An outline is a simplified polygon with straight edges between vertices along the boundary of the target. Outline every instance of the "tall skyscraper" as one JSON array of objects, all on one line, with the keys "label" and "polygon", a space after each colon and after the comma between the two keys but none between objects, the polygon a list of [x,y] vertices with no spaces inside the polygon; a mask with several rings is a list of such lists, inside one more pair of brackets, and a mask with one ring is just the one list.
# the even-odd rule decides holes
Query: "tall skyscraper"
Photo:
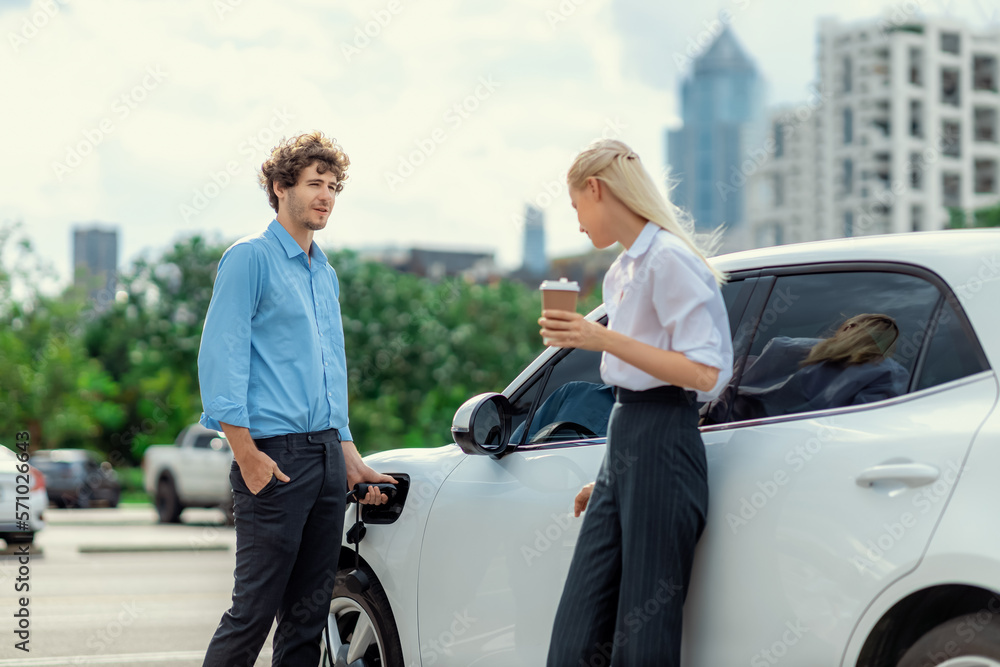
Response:
[{"label": "tall skyscraper", "polygon": [[[752,178],[749,188],[753,193],[768,190],[768,182],[779,183],[806,176],[814,182],[794,187],[799,193],[809,193],[813,201],[765,200],[753,208],[751,224],[756,244],[947,228],[951,210],[968,211],[1000,204],[1000,92],[1000,28],[971,26],[957,19],[904,16],[904,20],[885,18],[846,24],[828,18],[819,25],[818,82],[822,104],[799,129],[798,154],[789,159],[776,158]],[[790,127],[776,122],[772,126],[787,133]],[[789,216],[789,205],[799,210]]]},{"label": "tall skyscraper", "polygon": [[530,204],[526,204],[523,244],[523,262],[521,272],[533,276],[543,276],[548,270],[549,264],[546,254],[546,248],[544,224],[544,212]]},{"label": "tall skyscraper", "polygon": [[693,61],[692,69],[681,86],[683,128],[667,133],[667,150],[671,176],[678,181],[672,192],[673,202],[690,212],[698,232],[711,230],[724,223],[730,233],[742,232],[745,220],[745,178],[741,177],[740,169],[755,141],[763,138],[759,126],[763,108],[763,83],[755,66],[726,25],[708,49]]},{"label": "tall skyscraper", "polygon": [[92,227],[92,228],[74,228],[74,284],[88,288],[91,297],[103,301],[109,300],[114,295],[118,258],[118,231]]}]

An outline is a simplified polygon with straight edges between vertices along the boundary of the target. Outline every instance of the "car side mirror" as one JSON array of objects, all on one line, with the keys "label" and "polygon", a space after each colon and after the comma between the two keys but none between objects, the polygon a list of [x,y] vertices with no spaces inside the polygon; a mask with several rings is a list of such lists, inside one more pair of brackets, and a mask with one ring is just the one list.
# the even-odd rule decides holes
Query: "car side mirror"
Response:
[{"label": "car side mirror", "polygon": [[502,394],[491,392],[478,395],[467,400],[457,411],[453,420],[452,433],[455,441],[466,454],[493,455],[502,454],[511,435],[511,414],[512,410],[509,400]]}]

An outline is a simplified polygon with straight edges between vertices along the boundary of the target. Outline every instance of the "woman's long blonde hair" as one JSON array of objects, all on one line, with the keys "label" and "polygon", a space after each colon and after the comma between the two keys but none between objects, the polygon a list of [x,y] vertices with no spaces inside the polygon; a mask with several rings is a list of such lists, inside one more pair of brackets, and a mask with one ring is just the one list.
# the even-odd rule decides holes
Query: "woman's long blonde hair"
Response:
[{"label": "woman's long blonde hair", "polygon": [[879,361],[894,355],[899,334],[899,329],[894,319],[884,314],[863,313],[850,318],[843,322],[834,335],[815,345],[800,366],[804,366],[828,362],[850,366]]},{"label": "woman's long blonde hair", "polygon": [[726,281],[726,275],[708,263],[707,257],[721,239],[721,228],[710,234],[704,251],[695,240],[693,221],[662,194],[634,151],[622,141],[605,139],[594,142],[578,155],[569,169],[566,183],[575,190],[582,189],[588,178],[593,177],[603,182],[613,194],[631,211],[639,216],[656,224],[684,241],[705,263],[720,284]]}]

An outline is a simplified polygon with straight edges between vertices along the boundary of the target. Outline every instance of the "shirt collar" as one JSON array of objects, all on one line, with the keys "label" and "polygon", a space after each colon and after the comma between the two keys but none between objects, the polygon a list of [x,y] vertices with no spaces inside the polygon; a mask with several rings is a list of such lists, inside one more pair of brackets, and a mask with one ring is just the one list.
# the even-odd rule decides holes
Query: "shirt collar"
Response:
[{"label": "shirt collar", "polygon": [[642,256],[648,249],[655,235],[661,228],[660,226],[655,223],[648,221],[629,249],[624,253],[633,259]]},{"label": "shirt collar", "polygon": [[[287,254],[287,258],[292,258],[305,253],[301,247],[275,218],[268,226],[268,230],[273,234]],[[322,263],[328,263],[327,257],[314,240],[311,244],[310,249],[310,257]]]}]

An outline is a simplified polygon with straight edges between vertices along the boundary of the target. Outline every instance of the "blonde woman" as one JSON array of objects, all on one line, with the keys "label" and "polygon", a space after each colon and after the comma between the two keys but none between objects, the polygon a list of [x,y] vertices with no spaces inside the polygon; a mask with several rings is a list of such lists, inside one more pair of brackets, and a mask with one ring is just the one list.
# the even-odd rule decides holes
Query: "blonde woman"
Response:
[{"label": "blonde woman", "polygon": [[[575,501],[576,516],[587,509],[555,620],[547,663],[554,667],[589,665],[679,665],[682,609],[689,581],[694,550],[705,524],[708,496],[706,456],[698,427],[698,403],[716,397],[732,376],[732,349],[728,318],[719,287],[724,277],[708,263],[670,203],[661,194],[637,155],[623,142],[602,139],[578,154],[568,173],[569,194],[582,230],[598,249],[620,242],[625,249],[606,273],[602,289],[609,320],[606,328],[567,311],[545,310],[539,321],[542,336],[555,346],[602,351],[602,381],[615,387],[616,401],[609,420],[606,457],[595,482],[582,488]],[[627,469],[611,471],[608,461],[629,461]]]}]

